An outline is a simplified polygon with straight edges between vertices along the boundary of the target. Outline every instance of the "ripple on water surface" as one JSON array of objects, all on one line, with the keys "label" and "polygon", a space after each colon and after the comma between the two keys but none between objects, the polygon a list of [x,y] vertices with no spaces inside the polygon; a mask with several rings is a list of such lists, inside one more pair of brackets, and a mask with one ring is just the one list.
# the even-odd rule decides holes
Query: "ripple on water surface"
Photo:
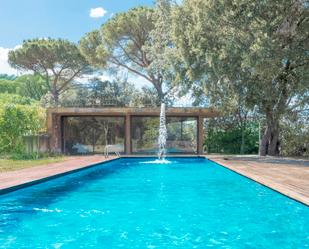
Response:
[{"label": "ripple on water surface", "polygon": [[141,248],[180,249],[199,248],[309,248],[308,237],[309,211],[307,207],[207,160],[199,158],[168,158],[169,163],[159,163],[154,159],[135,159],[121,159],[30,187],[2,196],[0,200],[0,248],[73,248],[126,248],[130,249]]}]

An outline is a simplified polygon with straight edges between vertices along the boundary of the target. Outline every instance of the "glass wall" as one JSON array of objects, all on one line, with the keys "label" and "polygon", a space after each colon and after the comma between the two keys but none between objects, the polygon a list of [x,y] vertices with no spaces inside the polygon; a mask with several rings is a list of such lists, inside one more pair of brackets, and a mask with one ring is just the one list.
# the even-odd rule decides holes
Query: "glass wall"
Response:
[{"label": "glass wall", "polygon": [[167,131],[168,135],[167,142],[168,153],[197,153],[197,118],[189,117],[171,117],[167,119]]},{"label": "glass wall", "polygon": [[[167,153],[197,153],[197,117],[167,117],[166,121],[167,125],[167,131],[168,135],[167,142]],[[159,117],[140,117],[136,116],[131,118],[131,134],[132,138],[131,142],[132,146],[132,153],[141,154],[155,154],[157,151],[157,146],[159,123]]]},{"label": "glass wall", "polygon": [[93,117],[63,117],[63,149],[65,153],[74,154],[81,154],[104,153],[106,149],[111,153],[117,152],[124,153],[125,135],[125,117],[102,117],[97,116]]}]

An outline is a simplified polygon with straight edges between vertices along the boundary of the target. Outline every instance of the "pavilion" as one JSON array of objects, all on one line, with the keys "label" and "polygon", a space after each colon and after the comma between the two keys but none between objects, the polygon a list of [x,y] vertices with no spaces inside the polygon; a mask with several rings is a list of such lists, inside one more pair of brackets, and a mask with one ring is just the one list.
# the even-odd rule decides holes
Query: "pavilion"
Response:
[{"label": "pavilion", "polygon": [[[154,154],[156,149],[158,126],[159,122],[160,108],[106,108],[52,108],[47,111],[47,122],[48,132],[50,139],[50,150],[55,153],[74,154],[84,154],[103,153],[107,148],[112,152],[128,155],[133,154]],[[218,116],[218,112],[209,108],[178,108],[170,107],[166,109],[166,119],[168,135],[167,144],[167,154],[203,154],[204,123],[204,119]]]}]

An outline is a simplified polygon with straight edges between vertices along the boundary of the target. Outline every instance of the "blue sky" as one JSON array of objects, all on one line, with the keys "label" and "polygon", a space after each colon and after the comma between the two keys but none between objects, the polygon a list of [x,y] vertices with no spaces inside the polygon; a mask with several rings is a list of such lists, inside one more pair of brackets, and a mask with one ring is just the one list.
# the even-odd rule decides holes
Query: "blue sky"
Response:
[{"label": "blue sky", "polygon": [[[1,0],[0,21],[0,47],[11,48],[22,43],[24,39],[41,37],[64,38],[77,42],[85,33],[97,28],[104,22],[114,13],[125,11],[130,8],[142,5],[153,5],[153,0]],[[99,18],[90,18],[90,9],[100,7],[107,11],[103,17]]]},{"label": "blue sky", "polygon": [[[84,34],[98,28],[115,13],[122,12],[134,7],[141,6],[153,6],[155,0],[1,0],[0,19],[0,73],[16,74],[16,70],[12,69],[7,63],[7,57],[8,51],[22,44],[25,39],[50,37],[53,38],[63,38],[77,43]],[[93,13],[96,18],[89,16],[93,8]],[[104,16],[101,16],[103,12]]]}]

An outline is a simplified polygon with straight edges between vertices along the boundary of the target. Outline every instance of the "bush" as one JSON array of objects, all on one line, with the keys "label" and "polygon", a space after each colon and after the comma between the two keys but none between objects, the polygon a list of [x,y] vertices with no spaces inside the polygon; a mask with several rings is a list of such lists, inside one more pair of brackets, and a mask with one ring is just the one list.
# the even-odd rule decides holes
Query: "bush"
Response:
[{"label": "bush", "polygon": [[280,137],[280,154],[283,156],[294,156],[309,157],[309,117],[307,112],[302,115],[298,114],[292,114],[284,118],[281,122],[280,126],[281,130]]},{"label": "bush", "polygon": [[24,97],[16,94],[2,93],[0,93],[0,109],[7,105],[13,104],[24,105],[36,105],[38,102],[28,97]]},{"label": "bush", "polygon": [[[206,139],[204,143],[204,148],[207,153],[241,154],[242,134],[242,130],[240,126],[232,122],[227,125],[227,124],[219,120],[211,120],[208,125],[207,129]],[[248,121],[245,128],[244,133],[244,143],[243,154],[257,154],[259,149],[258,142],[259,136],[258,123],[252,121]]]},{"label": "bush", "polygon": [[23,153],[23,148],[22,137],[26,135],[34,135],[44,130],[45,116],[45,111],[29,98],[24,98],[20,96],[17,97],[6,95],[6,102],[2,98],[0,104],[0,153]]}]

